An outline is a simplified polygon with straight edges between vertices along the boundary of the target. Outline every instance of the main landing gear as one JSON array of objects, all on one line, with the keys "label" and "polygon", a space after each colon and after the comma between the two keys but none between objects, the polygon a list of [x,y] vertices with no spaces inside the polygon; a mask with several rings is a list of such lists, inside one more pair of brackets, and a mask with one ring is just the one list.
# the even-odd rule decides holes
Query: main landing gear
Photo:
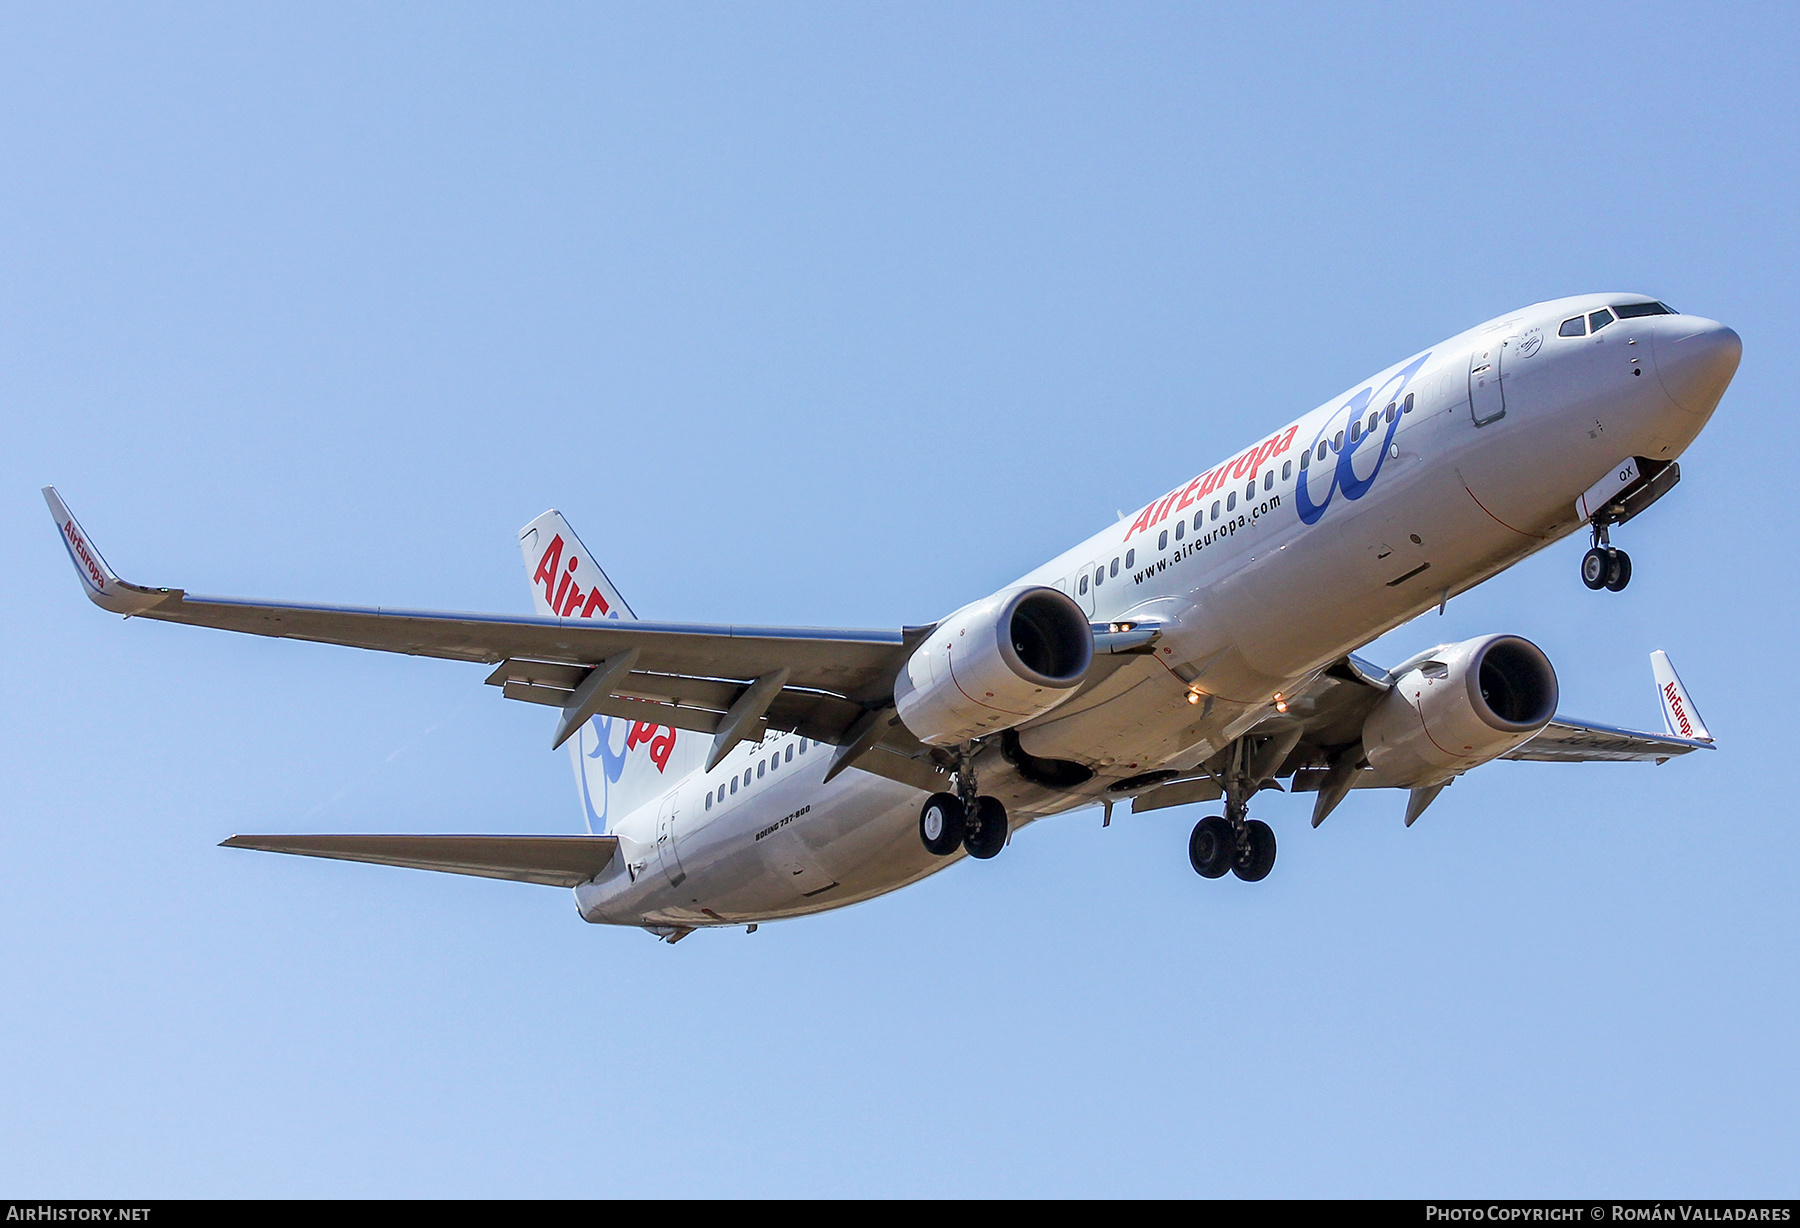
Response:
[{"label": "main landing gear", "polygon": [[949,856],[960,846],[976,859],[991,859],[1006,846],[1009,828],[1005,806],[994,797],[978,795],[971,755],[964,753],[957,775],[958,794],[940,793],[930,795],[922,809],[919,822],[920,837],[927,851],[937,856]]},{"label": "main landing gear", "polygon": [[1194,828],[1189,841],[1190,862],[1197,873],[1206,878],[1215,879],[1231,872],[1244,881],[1255,882],[1265,878],[1273,868],[1277,851],[1275,835],[1267,823],[1247,818],[1248,799],[1259,783],[1251,778],[1248,747],[1241,743],[1232,752],[1230,771],[1225,772],[1226,815],[1203,818]]},{"label": "main landing gear", "polygon": [[1582,557],[1581,572],[1583,583],[1591,590],[1607,589],[1616,592],[1623,590],[1630,581],[1632,570],[1630,556],[1624,551],[1610,545],[1606,525],[1596,523],[1593,527],[1593,547]]}]

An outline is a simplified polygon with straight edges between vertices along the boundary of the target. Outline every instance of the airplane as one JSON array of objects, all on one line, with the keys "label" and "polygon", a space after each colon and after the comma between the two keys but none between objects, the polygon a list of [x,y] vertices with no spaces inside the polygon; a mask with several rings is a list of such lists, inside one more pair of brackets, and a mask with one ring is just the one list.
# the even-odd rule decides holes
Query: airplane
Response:
[{"label": "airplane", "polygon": [[584,921],[641,928],[671,944],[704,927],[746,926],[834,909],[897,890],[964,858],[993,859],[1031,821],[1087,807],[1146,812],[1203,801],[1223,805],[1192,828],[1188,857],[1199,876],[1261,881],[1276,861],[1275,833],[1248,811],[1261,790],[1313,793],[1315,829],[1354,788],[1403,789],[1409,828],[1454,778],[1491,760],[1660,762],[1715,744],[1665,653],[1651,655],[1666,728],[1655,734],[1560,715],[1557,675],[1543,651],[1516,633],[1428,647],[1387,670],[1357,655],[1358,648],[1577,531],[1590,535],[1580,577],[1590,590],[1623,590],[1632,562],[1610,537],[1679,482],[1678,458],[1713,414],[1742,357],[1735,331],[1640,294],[1595,294],[1538,303],[1498,317],[1411,356],[1226,457],[1019,579],[929,624],[874,631],[706,625],[640,620],[559,511],[544,512],[518,534],[535,615],[484,615],[220,599],[127,583],[114,574],[53,487],[43,492],[89,598],[124,616],[484,664],[503,697],[557,709],[552,747],[569,746],[587,833],[547,835],[233,835],[223,845],[569,887]]}]

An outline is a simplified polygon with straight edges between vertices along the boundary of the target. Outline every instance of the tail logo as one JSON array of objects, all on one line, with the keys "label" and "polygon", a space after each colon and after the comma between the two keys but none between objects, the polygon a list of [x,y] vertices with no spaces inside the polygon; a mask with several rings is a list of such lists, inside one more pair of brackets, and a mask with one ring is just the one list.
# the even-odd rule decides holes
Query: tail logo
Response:
[{"label": "tail logo", "polygon": [[604,617],[609,614],[609,606],[598,584],[589,592],[575,578],[581,561],[571,550],[565,567],[563,563],[564,541],[560,534],[555,535],[541,557],[533,578],[534,585],[542,585],[546,601],[554,613],[566,618],[579,611],[579,617],[590,618],[597,612]]},{"label": "tail logo", "polygon": [[[578,775],[590,830],[601,832],[609,830],[610,791],[624,774],[630,753],[639,746],[645,746],[650,760],[660,774],[664,772],[679,735],[675,728],[598,715],[589,722],[578,736],[580,770]],[[625,732],[624,748],[615,751],[612,744],[615,731]],[[584,747],[590,733],[596,743],[591,751]]]},{"label": "tail logo", "polygon": [[1692,739],[1694,737],[1692,725],[1685,710],[1681,693],[1674,681],[1669,681],[1663,688],[1665,697],[1677,728],[1681,736]]}]

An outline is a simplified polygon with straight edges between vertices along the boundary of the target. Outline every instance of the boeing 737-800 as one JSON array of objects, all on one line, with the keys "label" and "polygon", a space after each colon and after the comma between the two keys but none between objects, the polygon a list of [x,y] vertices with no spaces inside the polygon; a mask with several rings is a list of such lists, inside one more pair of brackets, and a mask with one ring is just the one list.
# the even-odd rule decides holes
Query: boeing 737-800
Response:
[{"label": "boeing 737-800", "polygon": [[1128,805],[1137,812],[1212,800],[1223,804],[1193,828],[1189,859],[1202,877],[1265,878],[1277,855],[1273,830],[1247,813],[1262,788],[1315,793],[1315,828],[1354,787],[1403,789],[1409,826],[1456,776],[1493,759],[1659,761],[1713,744],[1665,654],[1651,655],[1666,726],[1661,734],[1613,728],[1559,715],[1557,676],[1542,650],[1514,633],[1431,647],[1386,670],[1354,655],[1366,643],[1576,531],[1592,535],[1580,572],[1588,589],[1623,589],[1632,567],[1610,534],[1676,485],[1679,457],[1712,415],[1741,358],[1737,333],[1639,294],[1597,294],[1540,303],[1495,319],[1413,355],[1221,460],[1030,573],[929,625],[870,631],[695,625],[640,620],[559,512],[545,512],[518,536],[536,616],[472,615],[208,598],[119,580],[52,487],[43,492],[90,599],[115,614],[486,664],[503,696],[558,709],[553,744],[570,746],[587,835],[234,835],[225,845],[569,886],[586,921],[641,927],[673,943],[699,927],[741,925],[823,911],[896,890],[962,858],[994,858],[1020,826],[1081,807]]}]

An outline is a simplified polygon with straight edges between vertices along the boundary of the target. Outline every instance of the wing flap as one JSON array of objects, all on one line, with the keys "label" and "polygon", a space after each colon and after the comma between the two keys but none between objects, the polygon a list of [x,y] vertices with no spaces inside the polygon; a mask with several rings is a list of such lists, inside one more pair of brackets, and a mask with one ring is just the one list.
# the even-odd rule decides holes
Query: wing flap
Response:
[{"label": "wing flap", "polygon": [[236,835],[222,842],[221,846],[363,862],[572,888],[603,871],[617,852],[618,837],[582,835],[536,836],[496,835]]}]

